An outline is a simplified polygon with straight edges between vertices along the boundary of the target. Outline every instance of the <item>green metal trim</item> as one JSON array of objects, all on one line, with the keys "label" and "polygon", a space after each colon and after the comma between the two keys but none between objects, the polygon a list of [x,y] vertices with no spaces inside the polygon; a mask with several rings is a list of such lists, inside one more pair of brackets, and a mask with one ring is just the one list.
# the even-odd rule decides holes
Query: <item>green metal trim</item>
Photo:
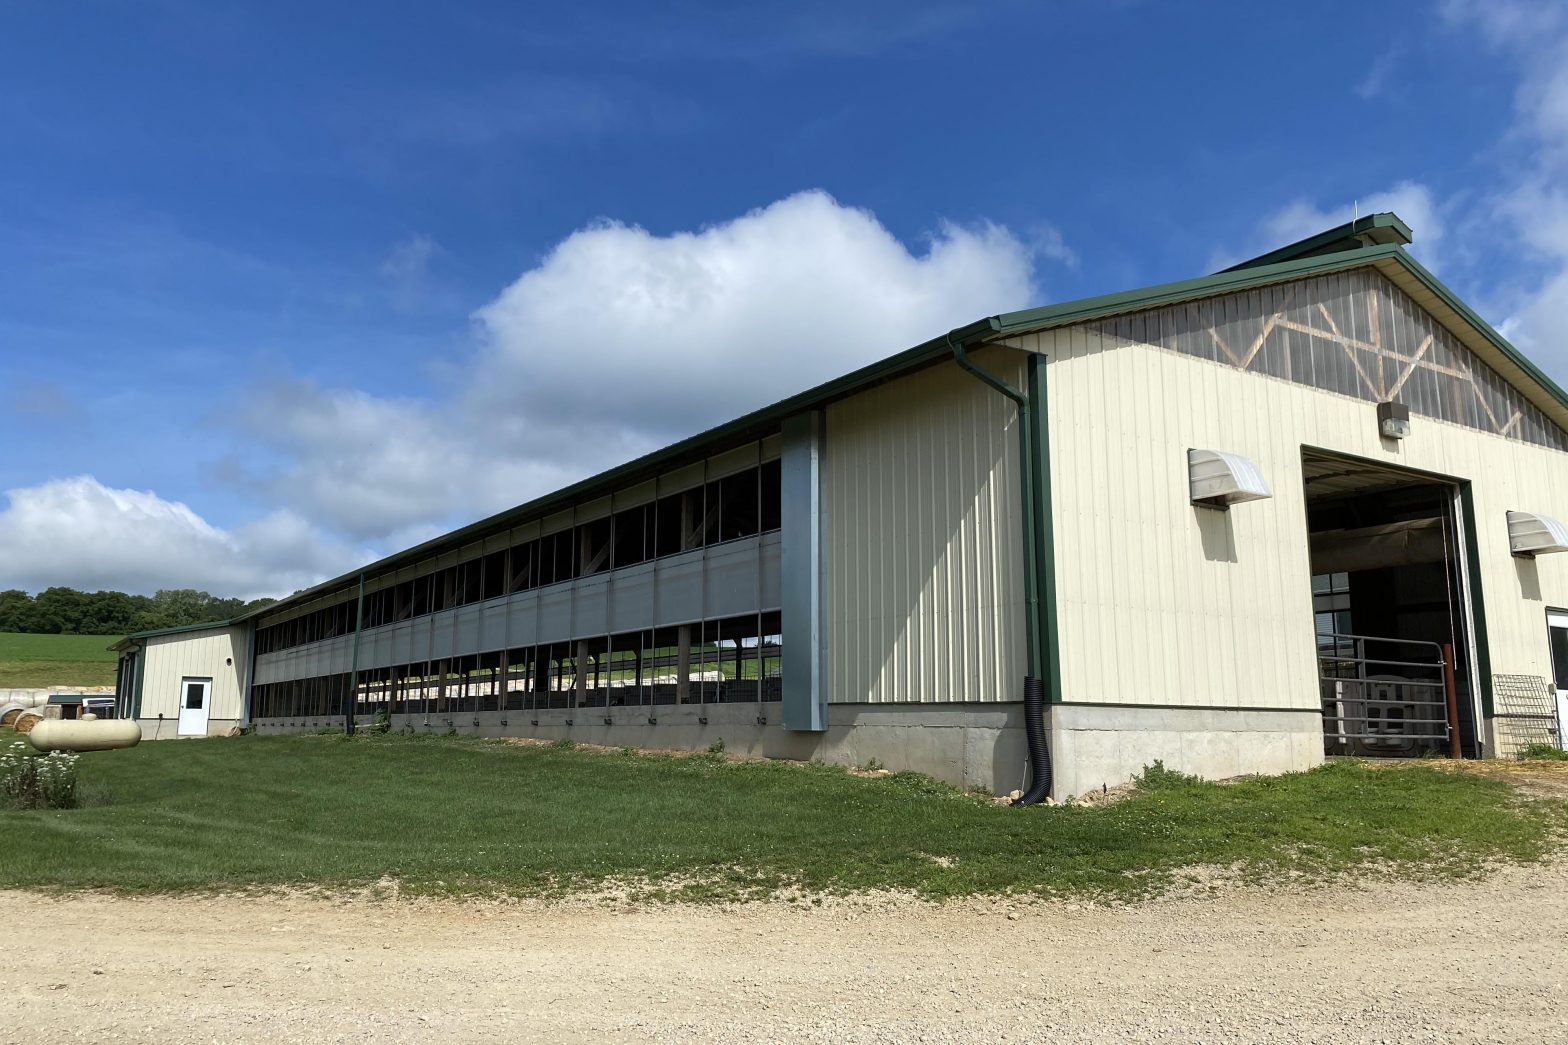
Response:
[{"label": "green metal trim", "polygon": [[[1474,635],[1472,637],[1476,654],[1476,672],[1479,677],[1482,712],[1485,717],[1493,717],[1495,713],[1491,659],[1490,657],[1484,595],[1472,484],[1467,480],[1458,484],[1466,536],[1467,569]],[[1480,740],[1480,724],[1477,722],[1477,740]]]},{"label": "green metal trim", "polygon": [[113,651],[147,638],[209,630],[217,630],[229,627],[244,618],[234,618],[236,619],[159,629],[151,629],[132,633],[106,649]]},{"label": "green metal trim", "polygon": [[359,581],[354,634],[352,646],[350,680],[349,691],[346,699],[345,716],[346,733],[354,734],[354,717],[357,711],[357,691],[360,647],[362,630],[365,587],[365,573],[361,572]]},{"label": "green metal trim", "polygon": [[1006,381],[980,367],[966,355],[964,336],[956,331],[948,335],[953,360],[963,369],[1014,402],[1017,411],[1019,438],[1020,497],[1022,521],[1020,537],[1025,559],[1024,569],[1026,620],[1027,676],[1041,679],[1043,654],[1037,550],[1039,525],[1036,510],[1035,476],[1038,470],[1039,446],[1033,431],[1034,419],[1029,397]]},{"label": "green metal trim", "polygon": [[[675,461],[711,450],[712,444],[757,438],[788,416],[839,399],[915,369],[946,359],[951,352],[944,335],[791,397],[535,499],[391,555],[297,593],[271,605],[242,614],[229,623],[238,623],[340,590],[347,593],[347,585],[363,572],[373,575],[422,560],[503,529],[547,515],[593,495],[600,495],[605,487],[633,483],[652,477]],[[992,333],[988,320],[958,329],[968,337]]]},{"label": "green metal trim", "polygon": [[1028,359],[1028,405],[1035,441],[1032,478],[1036,584],[1038,594],[1040,638],[1047,703],[1053,705],[1063,703],[1060,655],[1060,621],[1057,603],[1048,403],[1046,398],[1048,373],[1046,357],[1038,353],[1031,353]]},{"label": "green metal trim", "polygon": [[[1395,241],[1376,245],[1271,263],[1259,263],[1198,278],[989,317],[591,477],[374,562],[225,623],[235,624],[332,593],[349,594],[349,587],[361,573],[377,574],[419,561],[508,527],[536,519],[614,486],[648,479],[674,462],[712,451],[716,444],[758,437],[791,415],[816,408],[952,356],[952,340],[972,343],[1075,324],[1110,316],[1390,261],[1402,265],[1463,319],[1478,330],[1564,409],[1568,409],[1568,395],[1414,260]],[[1410,231],[1390,215],[1374,215],[1362,220],[1382,229]]]},{"label": "green metal trim", "polygon": [[1412,230],[1393,212],[1381,212],[1352,221],[1268,252],[1255,258],[1237,264],[1221,271],[1230,272],[1332,252],[1340,252],[1375,243],[1408,245],[1413,242]]},{"label": "green metal trim", "polygon": [[1259,286],[1359,267],[1386,259],[1406,257],[1398,245],[1383,245],[1280,263],[1234,272],[1226,272],[1140,289],[999,315],[987,321],[998,335],[1007,336],[1073,324],[1128,312],[1145,310],[1196,298],[1235,292]]},{"label": "green metal trim", "polygon": [[134,654],[136,660],[131,719],[135,720],[141,717],[146,655],[147,651],[144,646]]},{"label": "green metal trim", "polygon": [[1416,260],[1401,251],[1398,259],[1446,305],[1484,336],[1512,363],[1563,407],[1568,410],[1568,394],[1505,338],[1461,300],[1452,291]]}]

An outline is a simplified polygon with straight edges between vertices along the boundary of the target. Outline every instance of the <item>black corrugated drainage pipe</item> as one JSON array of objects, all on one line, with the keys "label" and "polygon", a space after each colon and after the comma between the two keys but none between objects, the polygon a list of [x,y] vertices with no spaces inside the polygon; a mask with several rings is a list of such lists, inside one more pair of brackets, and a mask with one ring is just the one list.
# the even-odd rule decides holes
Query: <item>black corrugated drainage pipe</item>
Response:
[{"label": "black corrugated drainage pipe", "polygon": [[1035,477],[1045,475],[1039,440],[1035,438],[1030,397],[974,363],[965,353],[967,331],[954,331],[946,335],[955,363],[1016,403],[1020,446],[1021,496],[1023,523],[1022,533],[1025,555],[1026,633],[1029,666],[1024,681],[1024,711],[1030,773],[1029,786],[1013,805],[1034,805],[1046,802],[1052,787],[1052,765],[1044,719],[1044,688],[1042,682],[1045,643],[1040,603],[1039,558],[1043,544],[1038,527],[1048,525],[1040,501],[1042,492]]}]

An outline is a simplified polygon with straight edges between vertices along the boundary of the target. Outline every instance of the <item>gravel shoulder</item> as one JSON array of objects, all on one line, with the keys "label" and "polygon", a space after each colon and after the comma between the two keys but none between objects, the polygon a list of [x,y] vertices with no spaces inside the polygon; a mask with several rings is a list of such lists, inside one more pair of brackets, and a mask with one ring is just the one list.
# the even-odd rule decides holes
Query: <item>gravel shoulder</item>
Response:
[{"label": "gravel shoulder", "polygon": [[970,901],[934,905],[897,897],[745,905],[732,908],[629,906],[604,901],[463,903],[302,897],[52,897],[0,892],[8,956],[0,971],[8,1019],[0,1022],[0,1041],[314,1042],[647,1041],[1200,1041],[1205,1042],[1568,1041],[1568,861],[1544,866],[1505,868],[1479,881],[1424,883],[1394,881],[1290,891],[1219,885],[1129,907]]}]

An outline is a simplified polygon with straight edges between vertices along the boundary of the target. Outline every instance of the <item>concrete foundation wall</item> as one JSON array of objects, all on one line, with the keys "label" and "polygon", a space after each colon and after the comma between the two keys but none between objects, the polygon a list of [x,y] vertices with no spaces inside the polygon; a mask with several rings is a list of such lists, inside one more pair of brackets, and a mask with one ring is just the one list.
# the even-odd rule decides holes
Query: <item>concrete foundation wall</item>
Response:
[{"label": "concrete foundation wall", "polygon": [[1061,798],[1127,782],[1145,766],[1159,760],[1168,768],[1214,780],[1250,774],[1270,775],[1309,769],[1324,761],[1323,721],[1318,711],[1163,708],[1061,705],[1050,710],[1050,732],[1055,775],[1053,795]]},{"label": "concrete foundation wall", "polygon": [[[136,720],[142,731],[142,740],[202,739],[198,736],[182,737],[177,736],[178,719],[167,717],[161,720],[154,716],[150,718],[144,716]],[[215,719],[209,719],[206,737],[225,737],[234,729],[243,725],[239,719]]]},{"label": "concrete foundation wall", "polygon": [[[1021,786],[1025,778],[1026,745],[1021,704],[963,705],[829,705],[829,728],[824,734],[794,733],[779,728],[779,704],[687,705],[611,709],[609,725],[603,708],[394,716],[393,729],[489,736],[513,736],[662,750],[700,751],[721,740],[730,754],[863,766],[874,759],[890,770],[919,772],[958,785],[1005,793]],[[1053,795],[1059,799],[1121,784],[1158,758],[1169,768],[1213,779],[1306,770],[1323,762],[1322,718],[1315,712],[1060,706],[1050,709],[1048,724],[1056,773]],[[337,718],[265,719],[255,723],[261,733],[297,732],[342,726]]]},{"label": "concrete foundation wall", "polygon": [[[966,788],[979,786],[1000,794],[1021,786],[1026,749],[1021,705],[829,705],[826,733],[793,733],[780,728],[780,704],[682,705],[610,709],[611,724],[606,725],[604,708],[394,716],[392,728],[491,736],[534,737],[552,741],[567,738],[581,743],[698,752],[721,740],[730,754],[863,766],[874,759],[890,770],[919,772]],[[342,726],[341,718],[259,719],[255,726],[263,735]],[[372,721],[365,715],[358,720],[362,728]]]}]

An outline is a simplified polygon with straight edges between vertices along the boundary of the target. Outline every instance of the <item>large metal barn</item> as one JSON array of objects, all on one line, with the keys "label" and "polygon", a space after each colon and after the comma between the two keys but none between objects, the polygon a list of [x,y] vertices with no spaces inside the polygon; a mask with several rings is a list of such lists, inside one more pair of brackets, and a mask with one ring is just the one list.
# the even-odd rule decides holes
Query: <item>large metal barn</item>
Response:
[{"label": "large metal barn", "polygon": [[[1393,214],[1354,221],[1210,277],[985,319],[613,470],[317,586],[252,616],[194,633],[133,635],[121,644],[120,713],[145,720],[156,703],[200,734],[246,725],[270,733],[390,719],[392,727],[695,750],[721,739],[729,751],[916,770],[965,785],[1064,796],[1122,782],[1150,761],[1211,777],[1307,769],[1329,754],[1494,756],[1535,740],[1559,741],[1568,688],[1568,555],[1568,462],[1568,396],[1404,251],[1411,233]],[[215,714],[184,715],[204,682],[238,695]]]}]

